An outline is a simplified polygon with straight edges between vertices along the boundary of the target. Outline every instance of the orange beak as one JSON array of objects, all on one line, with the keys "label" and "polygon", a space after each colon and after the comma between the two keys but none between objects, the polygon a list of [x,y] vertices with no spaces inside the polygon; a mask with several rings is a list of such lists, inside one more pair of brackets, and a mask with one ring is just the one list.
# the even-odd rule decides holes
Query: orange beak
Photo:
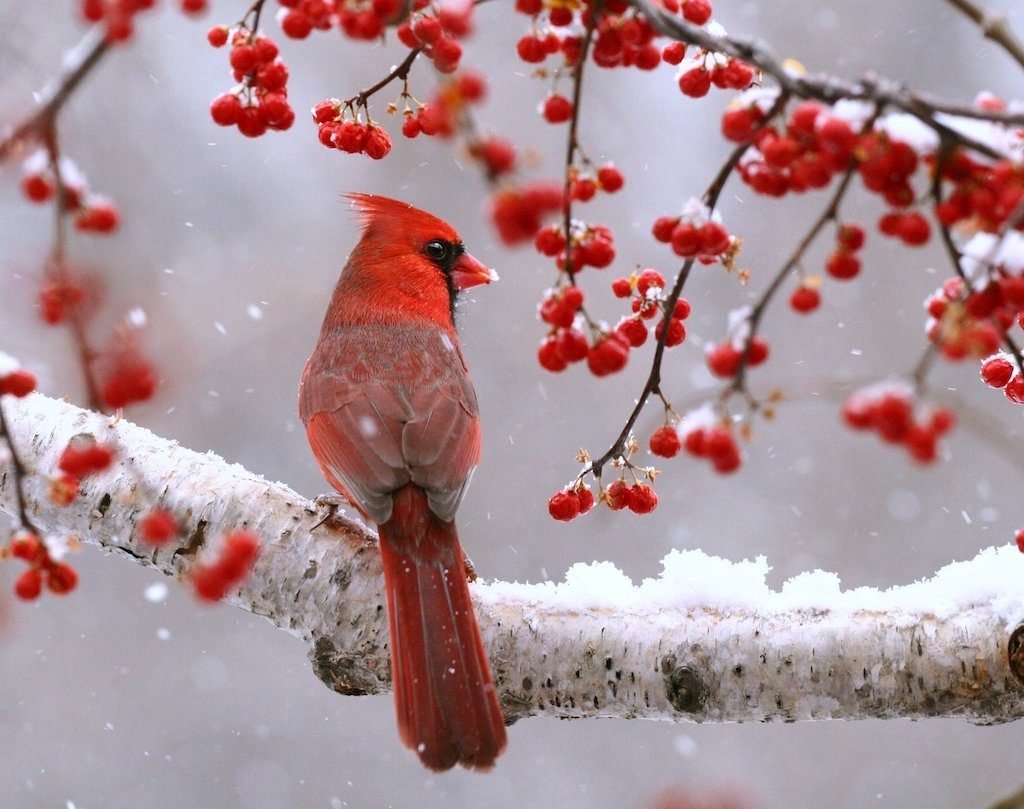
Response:
[{"label": "orange beak", "polygon": [[454,263],[451,271],[456,288],[461,290],[498,280],[498,275],[494,270],[487,267],[471,255],[464,252]]}]

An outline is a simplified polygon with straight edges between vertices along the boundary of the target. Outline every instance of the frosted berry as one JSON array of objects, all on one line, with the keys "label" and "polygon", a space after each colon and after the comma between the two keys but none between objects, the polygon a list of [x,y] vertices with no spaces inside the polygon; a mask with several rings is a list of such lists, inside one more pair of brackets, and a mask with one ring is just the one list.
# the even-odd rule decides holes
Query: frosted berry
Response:
[{"label": "frosted berry", "polygon": [[[1007,358],[999,356],[989,358],[982,363],[980,374],[985,384],[992,388],[999,389],[1004,388],[1014,375],[1014,366]],[[0,380],[0,389],[2,389],[2,380]]]}]

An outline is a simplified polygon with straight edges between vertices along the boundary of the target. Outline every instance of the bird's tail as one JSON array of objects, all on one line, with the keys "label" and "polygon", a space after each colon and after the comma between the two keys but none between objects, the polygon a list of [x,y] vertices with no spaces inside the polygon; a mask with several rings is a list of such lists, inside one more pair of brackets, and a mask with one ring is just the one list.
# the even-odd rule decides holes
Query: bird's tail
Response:
[{"label": "bird's tail", "polygon": [[416,751],[423,764],[433,770],[446,770],[457,764],[476,770],[490,769],[506,744],[506,731],[471,602],[462,552],[453,522],[443,522],[430,511],[423,491],[410,484],[395,494],[392,518],[379,529],[388,606],[394,691],[399,731],[404,744]]}]

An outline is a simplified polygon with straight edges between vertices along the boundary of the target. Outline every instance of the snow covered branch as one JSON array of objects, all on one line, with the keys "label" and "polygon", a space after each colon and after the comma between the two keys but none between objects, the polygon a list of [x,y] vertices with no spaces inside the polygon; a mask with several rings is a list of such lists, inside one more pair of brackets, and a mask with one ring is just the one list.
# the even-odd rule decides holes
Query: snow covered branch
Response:
[{"label": "snow covered branch", "polygon": [[[951,564],[926,581],[885,591],[864,588],[842,592],[837,575],[818,571],[799,575],[774,592],[766,586],[767,563],[763,558],[734,564],[696,551],[670,553],[662,576],[635,586],[609,563],[573,566],[562,584],[475,583],[474,593],[499,692],[509,721],[532,715],[567,717],[615,716],[701,721],[752,721],[838,718],[960,716],[982,724],[1004,722],[1024,716],[1024,555],[1008,547],[982,551],[973,561]],[[210,454],[192,452],[136,426],[38,395],[4,403],[9,429],[29,475],[25,481],[26,507],[34,522],[49,533],[73,536],[178,578],[228,531],[245,527],[261,535],[265,548],[250,579],[226,600],[306,640],[317,676],[337,692],[359,695],[387,690],[389,678],[386,619],[374,536],[356,521],[337,515],[322,523],[329,510]],[[120,449],[114,469],[84,481],[79,499],[63,508],[48,500],[48,477],[69,437],[85,432]],[[173,546],[148,547],[137,539],[137,518],[154,505],[171,510],[185,530]],[[0,510],[15,513],[15,475],[9,463],[0,464]]]}]

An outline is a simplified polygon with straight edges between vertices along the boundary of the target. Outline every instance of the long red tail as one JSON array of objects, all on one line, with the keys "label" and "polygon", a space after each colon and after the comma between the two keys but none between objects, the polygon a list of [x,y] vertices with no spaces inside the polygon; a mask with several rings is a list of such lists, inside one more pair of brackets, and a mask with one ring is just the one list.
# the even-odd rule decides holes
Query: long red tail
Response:
[{"label": "long red tail", "polygon": [[443,522],[430,512],[424,492],[411,483],[395,494],[392,518],[379,528],[389,616],[393,681],[399,731],[404,744],[416,751],[424,765],[433,770],[447,770],[457,763],[472,769],[489,770],[506,745],[506,731],[471,602],[462,553],[454,523]]}]

